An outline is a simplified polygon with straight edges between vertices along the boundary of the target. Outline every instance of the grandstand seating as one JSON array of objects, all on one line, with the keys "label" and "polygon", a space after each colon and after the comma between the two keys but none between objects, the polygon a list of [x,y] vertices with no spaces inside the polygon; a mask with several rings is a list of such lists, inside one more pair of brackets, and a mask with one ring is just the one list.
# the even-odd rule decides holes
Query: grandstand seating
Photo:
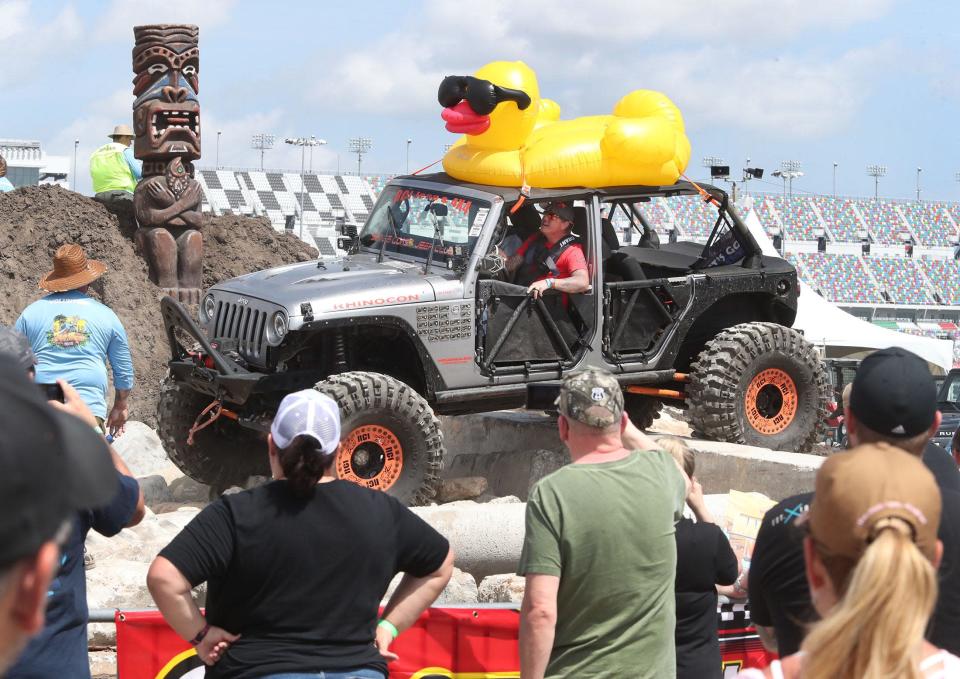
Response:
[{"label": "grandstand seating", "polygon": [[921,243],[932,246],[948,246],[956,237],[956,226],[948,212],[946,206],[941,203],[912,202],[900,204],[901,211],[908,221]]},{"label": "grandstand seating", "polygon": [[858,201],[857,205],[866,223],[868,229],[877,243],[892,244],[902,243],[901,234],[910,230],[899,214],[894,203],[882,200],[878,201],[863,200]]},{"label": "grandstand seating", "polygon": [[861,222],[853,207],[855,201],[845,198],[839,198],[823,196],[816,196],[811,198],[818,206],[831,240],[838,242],[860,242],[860,231],[866,231],[865,225]]},{"label": "grandstand seating", "polygon": [[887,293],[889,303],[915,305],[927,305],[936,303],[935,299],[916,263],[913,259],[888,257],[877,257],[873,256],[863,259],[882,290]]},{"label": "grandstand seating", "polygon": [[801,277],[829,301],[844,303],[884,303],[884,299],[870,277],[860,256],[840,254],[812,253],[788,253],[787,259],[797,267]]},{"label": "grandstand seating", "polygon": [[816,240],[818,231],[823,229],[819,214],[813,202],[808,197],[782,196],[765,196],[762,202],[772,202],[774,207],[779,214],[781,222],[785,230],[785,238],[789,240]]},{"label": "grandstand seating", "polygon": [[936,292],[939,293],[942,304],[949,305],[960,305],[960,262],[953,259],[948,260],[928,258],[924,257],[919,260],[919,264]]},{"label": "grandstand seating", "polygon": [[674,223],[678,231],[678,237],[683,240],[690,240],[703,241],[707,239],[717,219],[718,214],[716,208],[696,196],[676,196],[662,199],[666,207],[674,216]]},{"label": "grandstand seating", "polygon": [[754,203],[754,208],[761,223],[765,228],[769,232],[773,230],[779,230],[784,226],[772,200],[765,196],[758,196]]}]

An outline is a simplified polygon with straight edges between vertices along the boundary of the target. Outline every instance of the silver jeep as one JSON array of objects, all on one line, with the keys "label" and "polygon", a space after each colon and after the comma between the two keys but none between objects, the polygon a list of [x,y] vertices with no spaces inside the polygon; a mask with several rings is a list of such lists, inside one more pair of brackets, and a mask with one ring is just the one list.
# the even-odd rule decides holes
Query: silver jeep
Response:
[{"label": "silver jeep", "polygon": [[[437,414],[471,413],[524,406],[529,394],[548,392],[563,375],[594,365],[614,372],[623,386],[630,416],[639,427],[649,426],[664,400],[686,408],[694,429],[708,437],[787,450],[806,450],[822,436],[829,391],[817,352],[792,326],[799,290],[796,270],[781,258],[764,255],[719,188],[684,183],[661,187],[535,190],[524,196],[518,189],[465,184],[442,174],[399,177],[386,186],[363,229],[343,228],[346,257],[301,263],[248,274],[216,285],[201,298],[198,323],[171,297],[161,302],[172,358],[159,405],[160,433],[171,457],[186,474],[220,489],[267,471],[261,438],[281,397],[291,391],[313,387],[330,395],[340,404],[344,439],[335,465],[338,476],[394,494],[407,503],[424,503],[434,495],[445,453]],[[563,199],[574,205],[574,231],[585,253],[592,287],[585,294],[563,295],[551,290],[537,300],[504,271],[503,251],[536,235],[543,203]],[[678,197],[706,216],[707,244],[684,241],[661,243],[648,218],[664,197]],[[619,237],[613,223],[628,227]],[[550,397],[535,406],[550,408]]]}]

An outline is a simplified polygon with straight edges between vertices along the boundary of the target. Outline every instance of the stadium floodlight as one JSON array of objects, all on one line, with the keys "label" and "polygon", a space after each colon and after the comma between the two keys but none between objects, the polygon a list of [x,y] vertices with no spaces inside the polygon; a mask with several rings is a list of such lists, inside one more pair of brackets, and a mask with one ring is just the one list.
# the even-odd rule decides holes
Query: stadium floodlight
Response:
[{"label": "stadium floodlight", "polygon": [[801,161],[795,160],[783,160],[780,165],[780,170],[772,173],[772,176],[778,176],[784,181],[784,196],[787,196],[789,186],[789,195],[792,196],[792,183],[793,179],[802,177],[804,174],[801,170],[802,165]]},{"label": "stadium floodlight", "polygon": [[921,191],[920,180],[922,169],[921,167],[917,167],[916,190],[916,199],[918,203],[921,201],[920,197]]},{"label": "stadium floodlight", "polygon": [[285,138],[284,142],[289,145],[301,146],[301,171],[300,175],[301,181],[300,202],[300,219],[299,232],[301,240],[303,239],[303,216],[305,211],[304,204],[304,194],[305,190],[304,173],[305,150],[309,145],[312,154],[312,147],[327,144],[325,140],[316,138],[315,136],[308,137]]},{"label": "stadium floodlight", "polygon": [[265,151],[273,148],[275,140],[275,136],[271,134],[257,133],[252,136],[252,148],[260,151],[261,157],[260,170],[263,171],[264,167],[264,155]]},{"label": "stadium floodlight", "polygon": [[362,156],[372,148],[372,140],[367,137],[355,137],[348,140],[348,147],[350,151],[357,154],[358,160],[358,176],[360,175],[361,171]]},{"label": "stadium floodlight", "polygon": [[878,190],[879,178],[885,176],[887,173],[887,167],[883,165],[871,164],[866,167],[866,171],[868,175],[873,177],[875,182],[875,201],[878,201]]},{"label": "stadium floodlight", "polygon": [[836,176],[838,164],[835,160],[833,163],[833,174],[832,193],[833,197],[836,197]]},{"label": "stadium floodlight", "polygon": [[702,162],[703,167],[709,168],[715,166],[722,165],[723,159],[719,157],[711,156],[703,157]]}]

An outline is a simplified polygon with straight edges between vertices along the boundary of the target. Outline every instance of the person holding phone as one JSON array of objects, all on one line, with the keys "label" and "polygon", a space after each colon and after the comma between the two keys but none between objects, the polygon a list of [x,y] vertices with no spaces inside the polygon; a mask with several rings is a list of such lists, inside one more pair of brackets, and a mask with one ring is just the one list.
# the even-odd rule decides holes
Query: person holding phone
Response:
[{"label": "person holding phone", "polygon": [[[108,267],[101,262],[88,259],[80,245],[68,244],[60,247],[54,256],[53,269],[40,278],[39,287],[51,293],[29,305],[16,321],[15,329],[27,337],[37,358],[36,369],[37,383],[52,384],[61,378],[75,388],[105,431],[113,436],[122,434],[128,415],[128,398],[134,382],[133,365],[125,329],[116,314],[108,307],[87,294],[89,286],[102,276]],[[108,412],[106,398],[108,386],[106,367],[107,358],[110,363],[116,393],[112,408]]]}]

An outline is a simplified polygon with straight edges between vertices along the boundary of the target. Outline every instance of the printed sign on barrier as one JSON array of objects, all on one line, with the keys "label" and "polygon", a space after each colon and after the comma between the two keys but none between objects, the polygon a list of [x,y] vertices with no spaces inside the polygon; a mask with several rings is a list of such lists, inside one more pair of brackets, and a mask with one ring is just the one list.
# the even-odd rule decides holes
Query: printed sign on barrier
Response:
[{"label": "printed sign on barrier", "polygon": [[[403,633],[391,648],[401,659],[389,665],[390,679],[519,679],[518,629],[519,609],[510,607],[498,608],[432,608],[425,612],[413,627]],[[116,616],[118,675],[123,679],[203,679],[205,670],[192,648],[168,627],[157,611],[143,612],[118,612]],[[743,605],[724,604],[718,611],[724,677],[732,677],[743,668],[767,666],[769,659],[749,622],[748,609]]]}]

